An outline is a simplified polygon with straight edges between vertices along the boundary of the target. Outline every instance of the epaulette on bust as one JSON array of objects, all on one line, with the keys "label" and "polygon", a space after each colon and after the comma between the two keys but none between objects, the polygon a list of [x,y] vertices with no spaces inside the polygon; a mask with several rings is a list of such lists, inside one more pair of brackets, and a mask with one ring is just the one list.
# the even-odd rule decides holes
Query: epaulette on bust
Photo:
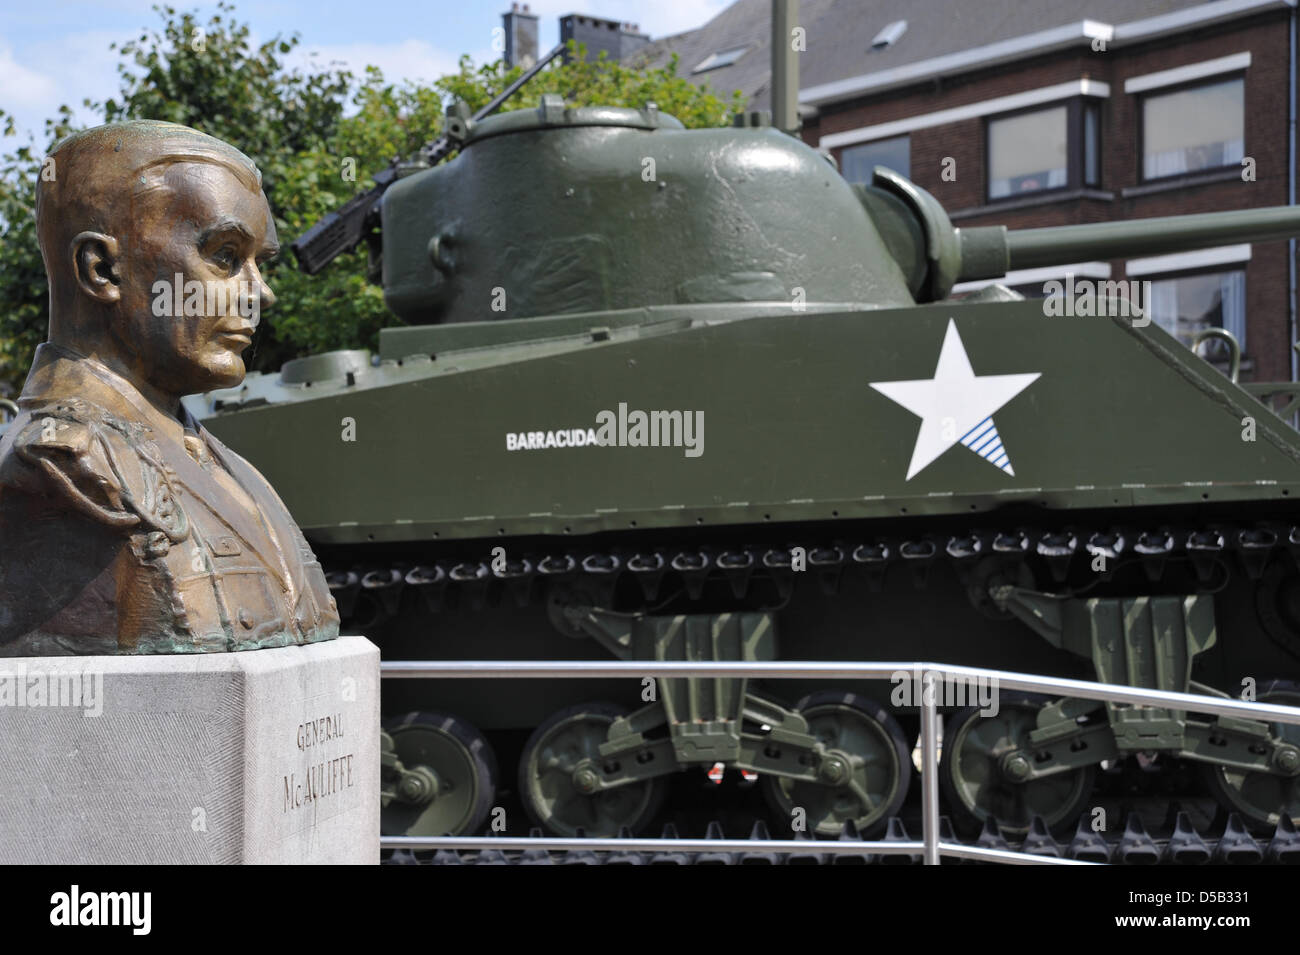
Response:
[{"label": "epaulette on bust", "polygon": [[56,398],[29,408],[31,423],[24,431],[24,437],[36,426],[37,438],[44,431],[46,440],[37,442],[53,447],[58,445],[58,440],[51,435],[50,420],[55,422],[54,431],[59,434],[76,431],[75,425],[108,427],[128,438],[138,441],[148,437],[152,430],[141,423],[119,417],[100,405],[80,397],[73,396]]}]

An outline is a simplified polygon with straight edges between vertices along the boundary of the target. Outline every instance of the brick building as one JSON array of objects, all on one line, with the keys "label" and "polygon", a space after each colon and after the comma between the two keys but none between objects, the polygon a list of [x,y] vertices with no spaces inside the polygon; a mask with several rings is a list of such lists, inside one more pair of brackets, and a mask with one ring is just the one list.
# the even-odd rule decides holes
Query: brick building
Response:
[{"label": "brick building", "polygon": [[[805,141],[834,155],[847,179],[865,182],[876,163],[897,169],[937,196],[958,227],[997,224],[1021,228],[1141,218],[1295,203],[1295,0],[873,0],[802,0],[800,14],[807,50],[800,55],[800,107]],[[1002,281],[1029,295],[1042,295],[1044,282],[1065,277],[1151,281],[1149,307],[1156,321],[1185,342],[1209,325],[1228,329],[1243,343],[1243,381],[1295,379],[1294,243],[1235,244],[1175,255],[1103,261],[1013,273]],[[680,71],[719,90],[742,89],[755,109],[768,106],[770,0],[740,0],[698,30],[653,42],[643,54],[653,66],[678,53]]]}]

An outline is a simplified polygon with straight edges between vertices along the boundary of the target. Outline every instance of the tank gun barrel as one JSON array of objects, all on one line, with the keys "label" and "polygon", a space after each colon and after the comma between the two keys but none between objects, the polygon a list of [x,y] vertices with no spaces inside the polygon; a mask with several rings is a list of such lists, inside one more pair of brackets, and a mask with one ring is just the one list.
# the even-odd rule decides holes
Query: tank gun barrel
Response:
[{"label": "tank gun barrel", "polygon": [[[1262,242],[1300,236],[1300,206],[1277,206],[1251,209],[1113,222],[1014,230],[999,226],[959,230],[963,255],[958,281],[999,277],[1009,271],[1097,259],[1103,260],[1195,250],[1238,242]],[[1005,264],[999,272],[1001,256],[993,254],[999,245],[1005,246]]]},{"label": "tank gun barrel", "polygon": [[1300,206],[1279,206],[1134,220],[1016,230],[998,226],[955,228],[937,199],[921,187],[886,167],[876,166],[871,185],[855,187],[856,193],[906,277],[910,290],[918,302],[934,301],[947,297],[957,282],[1001,278],[1011,271],[1082,262],[1183,252],[1234,243],[1271,241],[1300,236]]}]

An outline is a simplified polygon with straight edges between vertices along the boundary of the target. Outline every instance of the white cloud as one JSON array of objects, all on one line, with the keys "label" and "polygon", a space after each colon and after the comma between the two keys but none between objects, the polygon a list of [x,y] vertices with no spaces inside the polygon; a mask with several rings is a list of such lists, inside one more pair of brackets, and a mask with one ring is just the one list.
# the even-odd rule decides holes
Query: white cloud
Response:
[{"label": "white cloud", "polygon": [[[431,82],[446,74],[455,72],[460,54],[440,49],[423,40],[409,39],[395,43],[358,43],[325,45],[315,44],[297,48],[287,58],[287,66],[308,69],[322,69],[336,63],[349,70],[360,78],[366,66],[377,66],[382,70],[386,81],[395,83],[404,80]],[[485,50],[473,55],[477,64],[497,57]]]},{"label": "white cloud", "polygon": [[[26,44],[22,48],[20,62],[9,45],[0,39],[0,107],[13,113],[20,128],[20,140],[25,142],[27,131],[33,135],[41,146],[45,120],[56,116],[59,105],[66,104],[73,108],[75,117],[88,123],[98,118],[84,109],[82,102],[87,98],[101,102],[118,94],[119,82],[116,68],[121,59],[118,52],[108,49],[111,43],[130,38],[131,33],[97,30],[67,34],[58,40]],[[0,141],[0,148],[7,147],[8,141]]]},{"label": "white cloud", "polygon": [[58,105],[58,85],[54,78],[17,62],[14,58],[12,48],[4,44],[0,49],[0,108],[13,115],[22,129],[32,129],[39,126],[46,115],[52,115]]},{"label": "white cloud", "polygon": [[[126,40],[137,34],[112,31],[87,31],[61,36],[58,41],[25,45],[20,58],[15,56],[13,46],[0,37],[0,107],[14,115],[19,129],[18,142],[25,142],[29,132],[41,147],[45,120],[54,117],[60,104],[72,105],[76,118],[88,124],[100,118],[81,107],[87,97],[100,102],[119,95],[120,82],[116,67],[123,61],[119,51],[110,50],[110,44]],[[286,67],[323,68],[335,60],[360,77],[368,64],[381,67],[388,82],[430,80],[455,70],[460,53],[439,49],[417,38],[396,42],[298,46],[286,58]],[[472,54],[479,63],[497,57],[487,48]],[[0,138],[0,151],[7,151],[15,141]],[[257,35],[249,35],[254,49],[262,41]]]}]

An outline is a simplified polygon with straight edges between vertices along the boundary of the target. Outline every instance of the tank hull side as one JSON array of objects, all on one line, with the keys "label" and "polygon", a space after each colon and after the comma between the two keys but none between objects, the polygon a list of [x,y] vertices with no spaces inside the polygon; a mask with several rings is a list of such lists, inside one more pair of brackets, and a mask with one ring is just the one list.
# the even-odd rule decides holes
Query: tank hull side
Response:
[{"label": "tank hull side", "polygon": [[[501,355],[448,352],[395,378],[376,368],[349,387],[299,391],[296,400],[218,413],[204,424],[267,475],[314,544],[331,544],[590,534],[608,531],[981,513],[1011,504],[1029,504],[1055,511],[1286,500],[1300,493],[1300,439],[1265,407],[1153,325],[1136,329],[1120,318],[1046,318],[1039,302],[1014,302],[763,317],[599,340],[599,334],[514,348]],[[986,425],[993,425],[1002,450],[989,457]],[[644,414],[657,434],[637,433],[637,414]],[[612,444],[595,444],[603,421]],[[972,414],[984,431],[969,434]]]}]

